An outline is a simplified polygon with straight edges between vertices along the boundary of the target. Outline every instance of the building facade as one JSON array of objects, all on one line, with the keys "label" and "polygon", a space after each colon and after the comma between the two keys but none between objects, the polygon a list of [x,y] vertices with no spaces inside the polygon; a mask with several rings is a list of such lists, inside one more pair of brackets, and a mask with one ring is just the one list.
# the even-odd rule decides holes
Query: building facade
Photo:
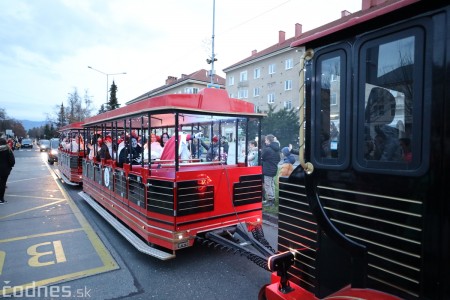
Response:
[{"label": "building facade", "polygon": [[286,40],[284,31],[279,31],[278,43],[260,52],[253,50],[251,56],[235,64],[224,69],[226,76],[226,88],[230,96],[236,98],[245,100],[255,104],[255,112],[267,112],[270,104],[277,110],[285,108],[290,109],[299,107],[299,94],[298,92],[300,87],[299,78],[301,50],[291,48],[289,45],[301,35],[301,25],[297,23],[295,26],[295,36]]}]

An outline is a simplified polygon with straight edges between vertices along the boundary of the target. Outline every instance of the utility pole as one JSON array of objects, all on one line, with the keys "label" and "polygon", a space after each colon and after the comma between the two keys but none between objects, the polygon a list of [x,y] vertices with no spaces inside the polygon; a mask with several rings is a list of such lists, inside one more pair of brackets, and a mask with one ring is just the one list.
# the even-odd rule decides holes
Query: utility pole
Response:
[{"label": "utility pole", "polygon": [[212,51],[211,58],[206,60],[208,64],[211,64],[210,77],[210,85],[207,86],[209,87],[213,87],[215,86],[214,81],[214,62],[217,61],[217,58],[215,58],[214,48],[215,30],[215,0],[213,0],[213,19],[212,38]]}]

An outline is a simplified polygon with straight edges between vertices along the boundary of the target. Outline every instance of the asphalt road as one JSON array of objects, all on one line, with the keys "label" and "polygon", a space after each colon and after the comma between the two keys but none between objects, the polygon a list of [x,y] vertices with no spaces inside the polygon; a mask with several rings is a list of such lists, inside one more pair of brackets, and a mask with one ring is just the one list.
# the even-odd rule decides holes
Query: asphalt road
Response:
[{"label": "asphalt road", "polygon": [[[270,282],[270,273],[243,257],[200,246],[196,246],[178,251],[175,259],[167,261],[161,261],[143,254],[136,250],[89,206],[78,194],[81,188],[59,184],[65,189],[118,264],[119,269],[58,284],[59,288],[69,287],[73,291],[79,291],[79,298],[92,299],[216,299],[234,300],[257,299],[258,293],[261,287]],[[264,229],[267,240],[275,249],[277,232],[275,225],[265,222]],[[45,154],[35,150],[29,151],[15,151],[17,157],[35,156],[40,155],[45,162]],[[51,297],[42,297],[39,299],[51,299]],[[51,167],[47,170],[51,172]]]}]

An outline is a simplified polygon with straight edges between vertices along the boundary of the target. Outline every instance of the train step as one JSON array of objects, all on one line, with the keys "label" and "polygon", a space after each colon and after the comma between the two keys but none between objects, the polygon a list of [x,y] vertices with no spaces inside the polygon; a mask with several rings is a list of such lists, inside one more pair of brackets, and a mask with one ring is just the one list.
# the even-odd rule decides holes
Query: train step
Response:
[{"label": "train step", "polygon": [[171,253],[165,252],[150,246],[143,241],[135,234],[118,221],[108,212],[102,207],[92,198],[84,192],[79,192],[78,194],[96,211],[109,223],[127,240],[139,251],[146,254],[157,258],[162,260],[166,260],[170,259],[175,258],[175,255]]},{"label": "train step", "polygon": [[68,179],[65,175],[58,170],[59,169],[54,168],[53,170],[57,177],[58,177],[66,183],[66,184],[74,186],[78,186],[81,184],[73,182]]}]

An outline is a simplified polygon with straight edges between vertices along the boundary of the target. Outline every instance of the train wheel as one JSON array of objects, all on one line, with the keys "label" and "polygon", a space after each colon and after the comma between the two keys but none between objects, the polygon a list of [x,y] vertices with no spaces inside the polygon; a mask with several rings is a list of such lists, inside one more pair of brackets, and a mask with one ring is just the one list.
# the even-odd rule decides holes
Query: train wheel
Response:
[{"label": "train wheel", "polygon": [[258,300],[267,300],[266,295],[266,287],[270,284],[267,284],[263,286],[260,290],[258,296]]}]

